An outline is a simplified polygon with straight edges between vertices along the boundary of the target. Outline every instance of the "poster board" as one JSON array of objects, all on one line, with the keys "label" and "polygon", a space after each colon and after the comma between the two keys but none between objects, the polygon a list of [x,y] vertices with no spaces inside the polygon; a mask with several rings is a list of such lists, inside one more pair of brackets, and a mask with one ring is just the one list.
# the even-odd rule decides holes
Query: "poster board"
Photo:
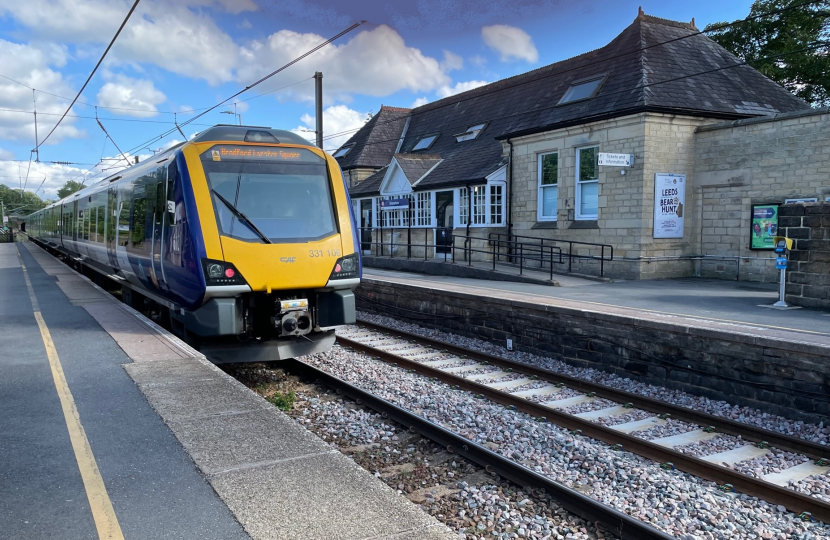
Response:
[{"label": "poster board", "polygon": [[771,204],[756,204],[751,206],[750,239],[750,249],[755,250],[770,250],[775,248],[773,238],[778,234],[778,217],[779,203],[773,203]]},{"label": "poster board", "polygon": [[682,238],[684,234],[685,210],[685,194],[686,176],[682,174],[664,173],[657,173],[655,177],[653,238]]}]

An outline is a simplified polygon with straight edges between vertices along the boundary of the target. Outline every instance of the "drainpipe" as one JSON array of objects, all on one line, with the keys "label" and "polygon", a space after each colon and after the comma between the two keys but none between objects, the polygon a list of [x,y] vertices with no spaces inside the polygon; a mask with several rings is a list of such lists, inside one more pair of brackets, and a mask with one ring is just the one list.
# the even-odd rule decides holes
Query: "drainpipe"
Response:
[{"label": "drainpipe", "polygon": [[465,247],[465,258],[469,257],[471,260],[472,252],[466,252],[466,247],[469,245],[471,247],[470,235],[470,231],[472,219],[472,193],[470,184],[468,183],[466,187],[468,194],[468,216],[466,230]]},{"label": "drainpipe", "polygon": [[513,152],[514,148],[511,140],[507,139],[510,148],[509,153],[507,172],[508,192],[507,227],[508,241],[511,238],[513,225],[512,220],[512,205],[513,183]]}]

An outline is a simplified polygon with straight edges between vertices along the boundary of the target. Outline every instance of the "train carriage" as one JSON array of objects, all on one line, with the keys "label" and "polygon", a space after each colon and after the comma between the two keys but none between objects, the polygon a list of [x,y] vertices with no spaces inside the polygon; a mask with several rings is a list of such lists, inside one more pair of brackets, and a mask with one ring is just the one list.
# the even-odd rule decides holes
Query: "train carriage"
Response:
[{"label": "train carriage", "polygon": [[273,361],[328,350],[335,340],[331,327],[355,322],[354,288],[359,284],[362,270],[351,203],[337,161],[291,132],[248,126],[214,126],[188,141],[109,177],[27,217],[27,230],[32,239],[121,285],[124,300],[136,306],[151,302],[158,306],[176,332],[199,344],[200,349],[215,362]]}]

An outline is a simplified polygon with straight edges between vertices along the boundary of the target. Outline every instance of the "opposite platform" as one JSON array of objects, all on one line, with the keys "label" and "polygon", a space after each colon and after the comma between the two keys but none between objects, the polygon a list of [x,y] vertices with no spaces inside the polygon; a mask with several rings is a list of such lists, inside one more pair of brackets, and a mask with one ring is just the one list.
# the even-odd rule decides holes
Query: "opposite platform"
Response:
[{"label": "opposite platform", "polygon": [[[100,506],[101,492],[91,491],[71,438],[56,389],[60,390],[35,313],[40,313],[66,381],[66,388],[77,408],[77,416],[117,523],[124,538],[387,539],[454,538],[445,527],[179,341],[31,243],[0,245],[0,429],[4,434],[0,447],[6,465],[0,473],[0,536],[11,538],[98,538],[102,523],[94,510]],[[36,298],[30,300],[26,282],[27,274]]]}]

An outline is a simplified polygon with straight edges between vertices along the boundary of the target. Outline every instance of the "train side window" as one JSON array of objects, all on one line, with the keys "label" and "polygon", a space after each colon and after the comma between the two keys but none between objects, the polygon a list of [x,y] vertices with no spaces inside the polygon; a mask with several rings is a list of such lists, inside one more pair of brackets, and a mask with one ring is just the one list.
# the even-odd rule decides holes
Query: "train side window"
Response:
[{"label": "train side window", "polygon": [[90,220],[90,216],[91,208],[86,208],[88,209],[83,210],[83,222],[82,226],[83,230],[82,235],[83,233],[83,239],[88,241],[90,237],[89,232]]},{"label": "train side window", "polygon": [[97,242],[96,222],[97,224],[97,208],[95,207],[90,208],[89,237],[92,242]]},{"label": "train side window", "polygon": [[104,243],[105,227],[105,206],[100,204],[97,208],[97,241],[100,243]]},{"label": "train side window", "polygon": [[156,191],[155,214],[155,225],[162,225],[163,216],[166,209],[166,204],[165,200],[166,192],[166,182],[164,181],[166,170],[163,166],[157,170],[156,176],[158,180]]},{"label": "train side window", "polygon": [[126,246],[129,240],[130,222],[130,212],[131,204],[129,199],[126,199],[121,202],[121,208],[118,221],[118,235],[119,245]]},{"label": "train side window", "polygon": [[158,185],[155,181],[146,185],[146,212],[147,222],[152,225],[154,222],[154,217],[157,198],[157,191]]},{"label": "train side window", "polygon": [[130,232],[130,241],[133,247],[138,249],[142,248],[145,237],[146,213],[146,198],[136,198],[133,202],[133,209],[132,228]]}]

